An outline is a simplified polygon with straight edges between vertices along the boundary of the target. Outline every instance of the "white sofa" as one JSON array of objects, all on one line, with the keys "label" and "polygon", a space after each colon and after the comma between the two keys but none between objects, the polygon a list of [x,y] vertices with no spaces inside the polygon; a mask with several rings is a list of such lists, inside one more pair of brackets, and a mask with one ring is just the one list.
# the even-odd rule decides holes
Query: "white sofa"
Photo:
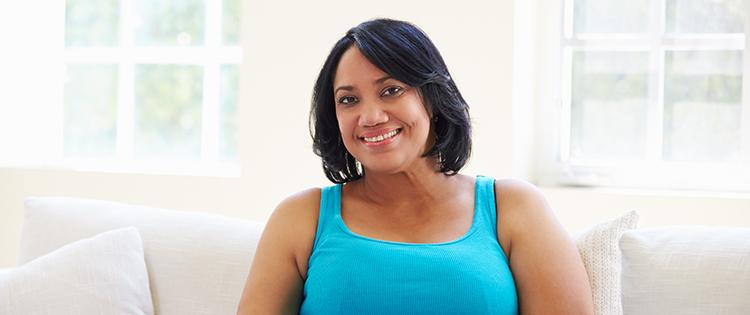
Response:
[{"label": "white sofa", "polygon": [[[134,284],[129,287],[151,297],[152,307],[131,312],[137,314],[234,314],[262,228],[263,223],[190,212],[185,212],[101,201],[67,198],[28,198],[21,238],[19,267],[57,250],[64,245],[108,231],[125,227],[135,227],[141,239],[148,285],[138,288]],[[631,214],[617,221],[604,223],[576,236],[591,279],[598,278],[595,299],[614,294],[618,298],[611,301],[597,301],[597,314],[656,314],[750,314],[750,229],[694,227],[676,227],[627,231],[635,225],[637,215]],[[3,309],[2,272],[0,272],[0,314]],[[21,283],[15,290],[30,290]]]}]

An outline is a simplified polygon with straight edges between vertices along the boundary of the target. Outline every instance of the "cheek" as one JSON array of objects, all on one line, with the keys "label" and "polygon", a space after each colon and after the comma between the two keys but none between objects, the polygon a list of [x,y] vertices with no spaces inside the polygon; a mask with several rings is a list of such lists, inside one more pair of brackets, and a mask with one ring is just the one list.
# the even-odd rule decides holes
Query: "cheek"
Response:
[{"label": "cheek", "polygon": [[406,116],[410,118],[408,124],[412,128],[420,131],[420,133],[428,131],[430,127],[430,116],[425,105],[424,104],[422,98],[412,90],[408,97],[409,97],[408,106],[404,106],[403,109],[409,109],[404,112]]},{"label": "cheek", "polygon": [[419,109],[415,109],[410,112],[409,115],[412,118],[409,124],[411,128],[417,131],[421,134],[423,133],[425,134],[429,131],[430,127],[430,120],[429,115],[424,108]]},{"label": "cheek", "polygon": [[345,130],[349,127],[347,127],[348,125],[346,120],[343,114],[338,111],[336,111],[336,115],[337,123],[339,127],[339,130],[342,135],[345,134]]},{"label": "cheek", "polygon": [[338,125],[340,134],[345,145],[348,150],[348,145],[352,140],[352,135],[354,131],[354,126],[351,119],[344,114],[337,112],[336,115]]}]

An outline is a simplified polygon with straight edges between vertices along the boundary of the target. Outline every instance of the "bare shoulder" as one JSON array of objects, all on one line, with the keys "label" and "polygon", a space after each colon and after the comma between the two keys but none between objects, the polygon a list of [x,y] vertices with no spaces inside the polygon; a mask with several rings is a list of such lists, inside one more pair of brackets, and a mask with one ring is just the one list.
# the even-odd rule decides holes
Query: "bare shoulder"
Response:
[{"label": "bare shoulder", "polygon": [[559,222],[554,212],[539,189],[532,184],[521,180],[512,179],[496,180],[495,187],[498,210],[498,232],[501,225],[505,232],[506,241],[509,245],[509,261],[517,286],[519,301],[519,308],[523,314],[593,314],[593,305],[590,288],[586,272],[577,249],[565,228]]},{"label": "bare shoulder", "polygon": [[277,227],[286,234],[293,235],[306,234],[299,232],[304,232],[313,229],[313,235],[317,224],[321,194],[321,188],[311,188],[296,193],[282,200],[275,209],[268,221],[268,229]]},{"label": "bare shoulder", "polygon": [[272,217],[276,216],[288,220],[301,220],[312,217],[317,218],[318,211],[321,195],[321,188],[310,188],[296,193],[288,197],[281,201],[274,211]]},{"label": "bare shoulder", "polygon": [[299,271],[303,278],[306,277],[307,264],[307,260],[311,252],[313,243],[317,228],[321,192],[321,188],[311,188],[296,193],[282,200],[276,208],[268,221],[268,230],[275,230],[271,233],[277,233],[282,234],[281,239],[285,240],[293,252]]},{"label": "bare shoulder", "polygon": [[532,184],[526,181],[518,179],[501,179],[495,181],[495,189],[497,204],[503,206],[506,211],[510,211],[512,214],[520,216],[553,214],[549,211],[549,206],[543,194],[539,188]]},{"label": "bare shoulder", "polygon": [[499,179],[495,181],[495,189],[498,218],[498,226],[503,227],[497,231],[504,231],[505,235],[497,235],[511,247],[514,240],[523,238],[524,234],[531,233],[538,235],[545,232],[539,230],[548,227],[558,225],[556,216],[549,205],[541,190],[534,185],[526,181],[518,179]]},{"label": "bare shoulder", "polygon": [[306,190],[293,195],[284,200],[276,207],[268,221],[258,244],[238,309],[238,314],[294,314],[298,312],[302,297],[303,284],[306,277],[307,262],[314,238],[317,224],[318,205],[320,198],[320,189],[315,188]]},{"label": "bare shoulder", "polygon": [[281,201],[274,211],[272,216],[278,216],[285,227],[285,232],[289,234],[289,238],[294,241],[295,256],[300,267],[307,271],[307,258],[310,254],[318,225],[318,215],[320,212],[320,204],[321,188],[309,188],[294,194]]}]

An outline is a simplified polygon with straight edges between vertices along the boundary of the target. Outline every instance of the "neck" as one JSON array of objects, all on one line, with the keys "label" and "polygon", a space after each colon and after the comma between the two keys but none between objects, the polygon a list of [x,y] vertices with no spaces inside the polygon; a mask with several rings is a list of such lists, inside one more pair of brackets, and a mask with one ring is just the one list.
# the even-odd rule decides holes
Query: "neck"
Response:
[{"label": "neck", "polygon": [[383,206],[391,206],[426,203],[438,201],[450,196],[457,183],[457,176],[448,176],[437,171],[435,162],[431,159],[422,159],[407,171],[392,173],[381,173],[365,170],[365,175],[361,180],[358,190],[361,196],[370,202]]}]

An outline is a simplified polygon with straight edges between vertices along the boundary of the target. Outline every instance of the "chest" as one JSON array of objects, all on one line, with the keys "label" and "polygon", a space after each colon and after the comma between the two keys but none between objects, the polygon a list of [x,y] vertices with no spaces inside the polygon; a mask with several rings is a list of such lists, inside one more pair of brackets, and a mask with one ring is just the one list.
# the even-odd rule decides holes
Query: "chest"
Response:
[{"label": "chest", "polygon": [[514,280],[506,260],[499,249],[488,236],[475,232],[472,236],[456,243],[441,245],[413,245],[395,244],[352,238],[342,234],[331,235],[321,244],[321,248],[311,259],[309,276],[304,286],[304,300],[300,314],[334,314],[367,314],[517,314],[517,298]]},{"label": "chest", "polygon": [[374,207],[354,199],[342,199],[341,217],[345,226],[353,233],[362,236],[373,239],[406,243],[439,243],[448,242],[462,237],[472,226],[474,219],[474,199],[465,197],[438,204],[426,205],[408,205],[397,208]]}]

